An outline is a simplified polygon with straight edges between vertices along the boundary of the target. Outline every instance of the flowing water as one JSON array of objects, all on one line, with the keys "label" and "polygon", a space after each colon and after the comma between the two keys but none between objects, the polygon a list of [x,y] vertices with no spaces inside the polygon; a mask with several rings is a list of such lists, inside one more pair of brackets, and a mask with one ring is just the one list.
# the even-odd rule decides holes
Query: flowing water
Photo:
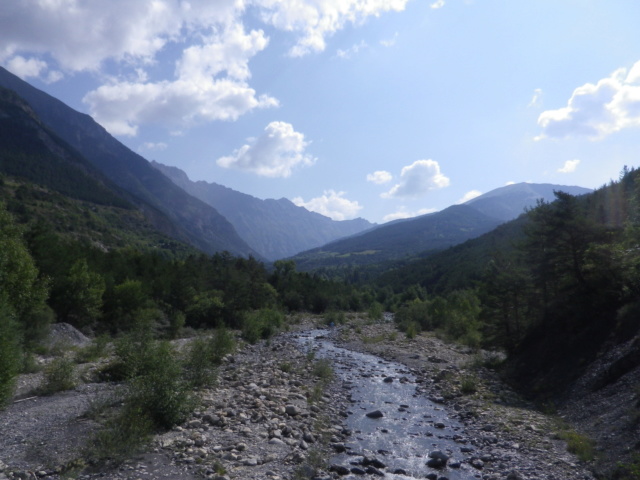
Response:
[{"label": "flowing water", "polygon": [[[327,330],[314,330],[297,336],[305,350],[314,352],[316,358],[326,358],[332,362],[335,373],[349,388],[349,398],[351,403],[345,423],[353,433],[345,444],[347,451],[332,458],[332,463],[350,467],[365,455],[379,459],[386,465],[386,478],[398,479],[423,478],[430,473],[453,480],[476,478],[468,465],[458,463],[473,454],[471,446],[455,442],[454,437],[459,441],[464,427],[449,417],[443,408],[417,392],[416,378],[401,364],[387,361],[372,355],[351,351],[337,346],[326,337]],[[451,457],[446,468],[434,469],[426,466],[430,452],[439,450]],[[366,414],[379,409],[384,416],[370,419]],[[407,474],[391,474],[401,468]]]}]

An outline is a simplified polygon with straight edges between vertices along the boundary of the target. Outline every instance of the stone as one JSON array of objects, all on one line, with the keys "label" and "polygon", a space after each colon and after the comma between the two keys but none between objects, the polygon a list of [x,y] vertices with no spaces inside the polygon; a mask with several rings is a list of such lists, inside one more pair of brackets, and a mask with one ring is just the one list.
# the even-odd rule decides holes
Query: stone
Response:
[{"label": "stone", "polygon": [[371,412],[366,413],[366,415],[368,418],[377,419],[382,417],[385,415],[380,410],[376,410]]},{"label": "stone", "polygon": [[301,411],[297,406],[289,404],[285,408],[285,413],[290,416],[295,416],[300,415]]},{"label": "stone", "polygon": [[343,476],[347,475],[351,473],[349,468],[346,467],[341,465],[334,464],[330,466],[329,471],[337,473],[339,475]]}]

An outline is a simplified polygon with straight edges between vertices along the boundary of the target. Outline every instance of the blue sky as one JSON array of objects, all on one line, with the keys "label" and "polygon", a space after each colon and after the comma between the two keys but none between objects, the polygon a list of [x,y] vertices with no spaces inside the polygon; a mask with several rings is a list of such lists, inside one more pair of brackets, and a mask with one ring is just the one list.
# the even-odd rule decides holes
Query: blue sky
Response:
[{"label": "blue sky", "polygon": [[0,63],[14,73],[80,111],[88,113],[125,144],[146,158],[184,169],[192,180],[213,181],[260,198],[285,198],[336,219],[362,217],[377,223],[434,211],[512,182],[552,183],[596,188],[616,177],[624,165],[640,165],[640,3],[635,0],[517,0],[22,0],[0,3]]}]

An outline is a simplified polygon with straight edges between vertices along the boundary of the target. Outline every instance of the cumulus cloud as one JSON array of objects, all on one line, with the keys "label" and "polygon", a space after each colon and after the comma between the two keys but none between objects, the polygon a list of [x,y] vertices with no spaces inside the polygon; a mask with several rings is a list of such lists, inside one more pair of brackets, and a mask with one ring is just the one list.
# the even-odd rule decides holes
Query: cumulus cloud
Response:
[{"label": "cumulus cloud", "polygon": [[154,57],[168,42],[178,40],[181,35],[201,28],[219,24],[228,24],[233,21],[242,5],[241,0],[219,0],[215,2],[196,0],[185,2],[178,0],[110,0],[106,2],[97,2],[89,0],[23,0],[16,2],[2,2],[0,9],[0,18],[12,20],[3,22],[0,31],[0,59],[7,59],[19,51],[48,52],[65,71],[97,70],[106,59],[130,62],[151,62]]},{"label": "cumulus cloud", "polygon": [[481,192],[477,190],[472,190],[468,192],[465,195],[457,201],[456,204],[462,204],[475,198],[483,194]]},{"label": "cumulus cloud", "polygon": [[438,9],[443,7],[445,5],[445,1],[443,0],[436,0],[434,3],[430,4],[430,8],[434,9]]},{"label": "cumulus cloud", "polygon": [[542,128],[542,134],[535,139],[539,140],[546,137],[561,138],[572,136],[585,136],[592,139],[601,139],[608,135],[626,128],[640,126],[640,60],[629,71],[623,68],[617,70],[608,77],[600,80],[596,84],[588,83],[575,89],[566,106],[555,110],[544,111],[538,118],[538,123]]},{"label": "cumulus cloud", "polygon": [[248,62],[256,53],[265,48],[268,42],[262,31],[253,31],[246,33],[241,25],[235,24],[222,31],[212,35],[203,44],[186,48],[176,66],[177,79],[171,81],[147,82],[145,77],[140,75],[133,81],[119,81],[100,87],[86,95],[83,100],[89,107],[93,117],[113,134],[136,136],[139,124],[155,123],[173,126],[189,126],[205,121],[220,120],[233,121],[253,109],[273,107],[279,105],[276,99],[267,95],[259,95],[245,82],[250,76]]},{"label": "cumulus cloud", "polygon": [[296,44],[289,51],[290,55],[296,57],[305,55],[309,53],[323,51],[326,47],[326,38],[343,28],[348,24],[359,24],[372,16],[376,17],[388,11],[402,11],[409,0],[318,0],[312,1],[290,0],[254,0],[261,8],[261,17],[263,21],[281,30],[295,32],[299,37]]},{"label": "cumulus cloud", "polygon": [[312,165],[316,159],[304,151],[309,144],[302,133],[296,132],[290,123],[275,121],[268,124],[263,134],[257,138],[247,139],[248,143],[234,151],[232,155],[219,158],[216,163],[221,167],[243,170],[267,177],[289,177],[295,167]]},{"label": "cumulus cloud", "polygon": [[400,176],[400,182],[381,196],[384,198],[399,197],[418,197],[426,193],[431,190],[447,187],[450,183],[449,178],[442,174],[438,162],[430,159],[428,160],[418,160],[408,166],[403,167]]},{"label": "cumulus cloud", "polygon": [[314,198],[306,202],[301,197],[297,197],[292,200],[294,204],[323,215],[338,221],[355,218],[357,214],[363,207],[356,201],[352,201],[345,198],[346,192],[337,192],[333,190],[325,190],[322,196]]},{"label": "cumulus cloud", "polygon": [[417,217],[418,216],[436,212],[438,210],[434,208],[425,208],[415,211],[408,211],[404,206],[399,208],[396,212],[383,216],[383,222],[387,222],[395,220]]},{"label": "cumulus cloud", "polygon": [[382,184],[390,182],[393,178],[391,173],[387,171],[376,171],[372,173],[367,175],[366,178],[367,181],[377,184]]},{"label": "cumulus cloud", "polygon": [[575,159],[573,160],[568,160],[565,162],[563,167],[558,169],[557,171],[561,173],[571,173],[575,171],[580,161],[579,159]]},{"label": "cumulus cloud", "polygon": [[[269,39],[254,20],[261,20],[269,26],[290,34],[295,42],[289,54],[296,56],[324,50],[326,38],[348,25],[356,25],[386,12],[403,10],[408,0],[114,0],[105,1],[78,0],[22,0],[0,2],[0,63],[24,78],[37,77],[50,82],[76,72],[92,72],[102,85],[85,95],[84,100],[92,116],[114,134],[136,136],[140,125],[153,122],[178,131],[198,123],[219,120],[234,120],[255,109],[278,106],[277,99],[256,90],[250,84],[250,60],[267,47]],[[175,62],[175,70],[168,74],[156,66],[168,58]],[[361,44],[343,54],[349,56],[365,46]],[[247,9],[252,9],[251,27],[247,27]]]}]

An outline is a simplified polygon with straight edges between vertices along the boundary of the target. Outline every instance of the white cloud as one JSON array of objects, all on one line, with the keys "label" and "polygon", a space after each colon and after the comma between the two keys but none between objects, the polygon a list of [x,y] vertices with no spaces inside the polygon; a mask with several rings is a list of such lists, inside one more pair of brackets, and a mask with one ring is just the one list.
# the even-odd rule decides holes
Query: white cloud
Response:
[{"label": "white cloud", "polygon": [[561,173],[571,173],[575,171],[580,161],[579,159],[575,159],[573,160],[568,160],[565,162],[563,167],[558,169],[557,171]]},{"label": "white cloud", "polygon": [[248,143],[234,151],[232,155],[218,158],[217,165],[227,168],[234,168],[251,172],[265,177],[289,177],[295,167],[312,165],[316,159],[304,151],[310,142],[305,141],[303,134],[295,131],[290,123],[274,121],[268,124],[263,134],[257,138],[247,139]]},{"label": "white cloud", "polygon": [[436,0],[434,3],[430,4],[430,8],[434,9],[438,9],[443,7],[445,5],[445,1],[443,0]]},{"label": "white cloud", "polygon": [[380,45],[384,46],[385,47],[391,47],[395,45],[399,36],[398,32],[396,32],[392,38],[386,39],[380,41]]},{"label": "white cloud", "polygon": [[349,59],[353,56],[359,53],[360,51],[369,47],[369,46],[364,40],[359,43],[352,46],[346,50],[338,49],[336,53],[336,57],[343,59]]},{"label": "white cloud", "polygon": [[219,120],[233,121],[253,109],[274,107],[279,104],[275,98],[265,95],[257,96],[256,91],[245,82],[250,76],[248,65],[250,58],[266,47],[268,41],[261,30],[245,33],[241,25],[234,24],[229,27],[208,37],[204,44],[186,48],[176,67],[177,78],[173,81],[146,82],[144,77],[137,72],[138,78],[132,81],[117,81],[112,84],[104,85],[86,95],[83,100],[89,107],[93,117],[113,134],[136,136],[139,124],[155,123],[170,126],[188,126],[206,121]]},{"label": "white cloud", "polygon": [[375,172],[366,176],[366,180],[373,183],[378,184],[382,184],[390,182],[393,178],[392,174],[387,171],[375,171]]},{"label": "white cloud", "polygon": [[143,63],[152,61],[157,53],[169,42],[178,40],[181,36],[212,25],[225,25],[231,23],[244,6],[242,0],[218,0],[214,2],[203,0],[192,0],[188,2],[177,0],[111,0],[104,2],[88,0],[20,0],[0,3],[0,20],[4,19],[0,33],[0,60],[8,58],[21,51],[49,53],[62,68],[69,71],[96,70],[108,59],[130,63]]},{"label": "white cloud", "polygon": [[414,212],[408,211],[404,206],[399,208],[396,212],[383,216],[383,222],[387,222],[400,219],[412,218],[418,216],[436,212],[438,210],[434,208],[424,208]]},{"label": "white cloud", "polygon": [[640,126],[640,60],[628,71],[623,68],[616,71],[606,78],[602,79],[595,84],[588,83],[575,89],[566,107],[554,110],[545,111],[538,117],[538,123],[542,128],[542,134],[535,139],[539,140],[546,137],[561,138],[572,136],[584,136],[594,139],[601,139],[608,135],[626,128]]},{"label": "white cloud", "polygon": [[139,148],[140,151],[158,151],[167,150],[165,149],[169,147],[167,144],[163,142],[153,143],[155,142],[144,142]]},{"label": "white cloud", "polygon": [[290,50],[289,54],[295,57],[305,55],[309,53],[323,51],[326,47],[325,39],[344,27],[348,24],[359,24],[372,16],[376,17],[387,11],[402,11],[408,0],[272,0],[254,0],[262,9],[261,16],[263,21],[272,25],[280,30],[294,32],[299,35],[298,41]]},{"label": "white cloud", "polygon": [[514,181],[508,181],[504,184],[507,186],[516,184],[516,182]]},{"label": "white cloud", "polygon": [[468,192],[463,196],[463,197],[456,202],[456,204],[462,204],[475,198],[483,194],[481,192],[477,190],[472,190]]},{"label": "white cloud", "polygon": [[400,197],[418,197],[426,193],[431,190],[447,187],[450,183],[449,178],[442,174],[438,162],[430,159],[428,160],[418,160],[408,166],[403,167],[400,177],[400,183],[396,184],[392,189],[382,195],[383,198]]},{"label": "white cloud", "polygon": [[542,89],[539,88],[534,90],[534,93],[528,105],[528,107],[535,107],[540,105],[542,100],[542,96],[543,94]]},{"label": "white cloud", "polygon": [[356,201],[352,201],[344,198],[345,192],[337,192],[333,190],[328,190],[323,192],[322,196],[314,198],[306,202],[300,197],[296,197],[291,201],[297,205],[331,218],[334,220],[345,220],[355,218],[357,214],[363,207]]}]

